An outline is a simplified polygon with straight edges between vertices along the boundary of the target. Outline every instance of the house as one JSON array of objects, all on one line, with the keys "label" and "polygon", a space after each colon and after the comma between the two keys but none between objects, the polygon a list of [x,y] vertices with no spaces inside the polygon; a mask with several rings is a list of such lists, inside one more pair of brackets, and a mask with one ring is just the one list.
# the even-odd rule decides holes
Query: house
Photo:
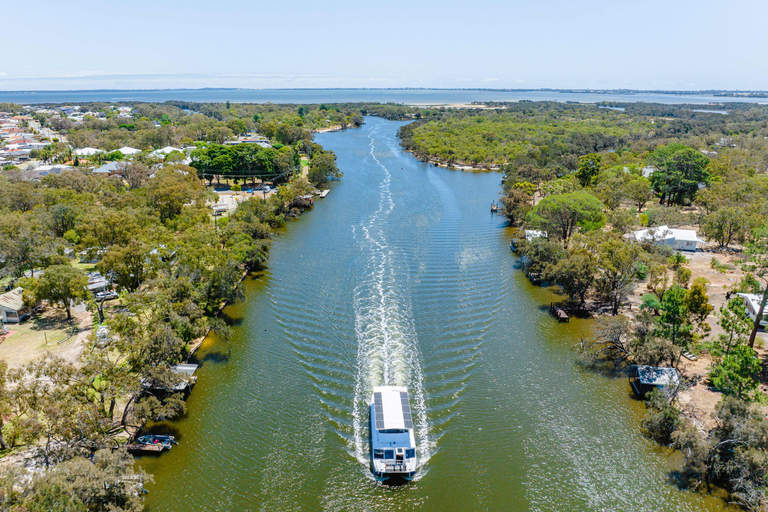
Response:
[{"label": "house", "polygon": [[29,308],[25,306],[22,298],[23,290],[20,286],[9,292],[1,295],[0,296],[0,319],[2,319],[4,323],[18,323],[24,320],[30,316]]},{"label": "house", "polygon": [[119,167],[119,163],[115,161],[112,161],[93,170],[92,172],[95,174],[105,175],[110,176],[117,173],[120,169]]},{"label": "house", "polygon": [[141,150],[134,148],[133,148],[126,146],[127,147],[123,147],[118,150],[119,151],[125,156],[132,156],[137,154],[141,152]]},{"label": "house", "polygon": [[[737,295],[743,299],[747,313],[751,320],[754,321],[760,308],[762,297],[756,294],[738,293]],[[768,307],[763,313],[760,324],[763,328],[768,328]]]},{"label": "house", "polygon": [[692,251],[696,251],[705,241],[698,238],[695,230],[672,228],[665,225],[661,226],[639,230],[626,234],[625,238],[642,243],[662,244],[667,245],[676,250]]},{"label": "house", "polygon": [[270,148],[272,147],[271,143],[268,139],[264,138],[245,138],[240,142],[247,143],[256,144],[263,148]]},{"label": "house", "polygon": [[150,153],[150,156],[160,158],[165,158],[169,154],[175,151],[178,152],[185,153],[179,148],[168,146],[163,148],[156,150]]},{"label": "house", "polygon": [[74,154],[78,156],[92,156],[99,153],[103,153],[106,151],[90,147],[85,147],[87,148],[83,148],[74,150]]},{"label": "house", "polygon": [[680,378],[676,369],[667,367],[656,367],[640,365],[635,365],[630,368],[629,375],[630,384],[637,395],[644,396],[646,393],[658,388],[677,387],[680,383]]}]

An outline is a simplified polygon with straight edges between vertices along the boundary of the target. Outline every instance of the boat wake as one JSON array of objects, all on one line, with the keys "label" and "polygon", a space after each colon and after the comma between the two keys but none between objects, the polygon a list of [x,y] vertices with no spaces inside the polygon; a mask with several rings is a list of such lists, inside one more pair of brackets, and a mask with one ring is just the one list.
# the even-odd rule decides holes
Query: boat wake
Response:
[{"label": "boat wake", "polygon": [[387,167],[375,156],[375,128],[370,135],[370,153],[375,163],[383,171],[383,178],[379,187],[380,192],[378,208],[371,217],[355,230],[354,234],[364,254],[369,257],[367,277],[359,282],[354,292],[354,303],[358,344],[357,367],[353,412],[355,457],[367,467],[370,461],[368,414],[368,404],[374,386],[387,385],[406,386],[410,393],[420,467],[428,460],[432,451],[429,430],[421,361],[406,282],[399,273],[397,253],[389,246],[384,228],[394,207],[391,191],[391,175]]}]

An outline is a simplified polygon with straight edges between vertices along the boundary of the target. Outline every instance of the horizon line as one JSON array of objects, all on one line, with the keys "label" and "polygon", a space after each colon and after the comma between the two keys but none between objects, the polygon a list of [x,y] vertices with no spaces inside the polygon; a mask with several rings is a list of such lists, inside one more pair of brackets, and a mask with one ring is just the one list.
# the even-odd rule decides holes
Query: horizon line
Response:
[{"label": "horizon line", "polygon": [[768,90],[758,89],[648,89],[618,88],[571,88],[567,87],[511,88],[461,87],[266,87],[262,88],[242,87],[169,87],[165,88],[124,88],[68,89],[36,89],[0,90],[0,94],[23,94],[69,92],[122,92],[139,91],[143,92],[154,91],[160,92],[169,91],[278,91],[324,90],[413,90],[478,91],[517,92],[538,91],[559,92],[563,91],[583,93],[608,92],[641,93],[693,94],[702,93],[764,93],[768,94]]}]

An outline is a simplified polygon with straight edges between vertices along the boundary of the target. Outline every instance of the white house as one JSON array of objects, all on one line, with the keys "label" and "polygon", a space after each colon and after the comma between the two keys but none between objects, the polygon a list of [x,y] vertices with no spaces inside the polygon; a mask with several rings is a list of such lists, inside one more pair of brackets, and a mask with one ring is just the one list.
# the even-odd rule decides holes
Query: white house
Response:
[{"label": "white house", "polygon": [[149,156],[163,158],[172,152],[176,151],[184,154],[184,151],[180,149],[175,147],[168,146],[154,151]]},{"label": "white house", "polygon": [[119,151],[125,156],[132,156],[141,152],[141,150],[134,148],[126,146],[126,147],[121,148],[117,151]]},{"label": "white house", "polygon": [[92,156],[99,153],[103,153],[106,151],[90,147],[87,147],[85,148],[78,149],[74,151],[74,154],[78,156]]},{"label": "white house", "polygon": [[695,251],[698,249],[700,244],[707,242],[698,238],[695,230],[672,228],[664,225],[660,226],[636,231],[626,234],[624,238],[633,239],[638,242],[668,245],[676,250]]},{"label": "white house", "polygon": [[0,295],[0,318],[6,323],[18,323],[30,315],[30,311],[24,304],[22,297],[23,289],[19,287],[7,293]]},{"label": "white house", "polygon": [[[738,293],[737,295],[743,299],[748,316],[754,321],[760,308],[760,305],[762,297],[756,294]],[[768,311],[764,311],[760,323],[764,328],[768,328]]]}]

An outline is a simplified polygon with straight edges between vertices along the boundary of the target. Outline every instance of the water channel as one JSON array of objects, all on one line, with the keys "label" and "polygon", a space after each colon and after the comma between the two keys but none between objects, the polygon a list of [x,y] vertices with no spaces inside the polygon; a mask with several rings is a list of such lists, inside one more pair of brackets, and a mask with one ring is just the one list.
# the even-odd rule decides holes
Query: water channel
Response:
[{"label": "water channel", "polygon": [[[269,269],[245,283],[246,301],[227,308],[236,335],[229,345],[209,340],[197,355],[203,364],[184,419],[172,424],[181,443],[159,458],[143,458],[139,464],[156,478],[147,495],[148,511],[418,510],[657,511],[725,510],[720,499],[679,490],[667,480],[677,463],[674,454],[641,437],[638,426],[645,407],[631,398],[626,380],[598,375],[576,366],[573,345],[591,326],[586,319],[559,325],[546,311],[553,292],[531,286],[509,251],[510,232],[503,218],[490,215],[489,205],[499,194],[499,174],[450,171],[420,163],[399,147],[395,131],[403,124],[370,117],[362,128],[317,135],[318,142],[337,153],[344,179],[331,185],[331,194],[281,232],[273,245]],[[369,474],[365,403],[373,384],[406,384],[411,393],[422,465],[418,480],[400,488],[375,483]]]}]

